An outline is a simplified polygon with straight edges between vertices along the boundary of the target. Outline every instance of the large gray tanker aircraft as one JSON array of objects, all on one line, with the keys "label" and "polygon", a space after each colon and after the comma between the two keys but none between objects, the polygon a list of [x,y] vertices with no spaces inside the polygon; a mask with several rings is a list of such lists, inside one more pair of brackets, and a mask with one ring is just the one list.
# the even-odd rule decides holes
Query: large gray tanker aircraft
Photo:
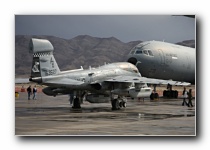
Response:
[{"label": "large gray tanker aircraft", "polygon": [[44,94],[51,96],[55,96],[61,94],[69,94],[73,95],[73,108],[80,108],[80,104],[84,96],[91,102],[100,102],[100,97],[108,97],[112,105],[112,109],[118,109],[122,107],[126,107],[127,100],[125,96],[138,97],[148,97],[152,92],[151,88],[147,87],[147,83],[152,84],[160,84],[181,85],[185,86],[191,84],[186,82],[181,82],[169,80],[164,80],[148,78],[142,77],[135,65],[127,62],[120,62],[104,65],[97,68],[90,68],[85,70],[81,67],[80,69],[65,71],[60,71],[60,70],[53,55],[53,51],[54,49],[52,45],[48,40],[42,39],[37,39],[31,38],[29,45],[29,52],[33,53],[33,59],[31,72],[31,76],[29,80],[41,84],[48,86],[42,90]]},{"label": "large gray tanker aircraft", "polygon": [[142,76],[150,78],[153,78],[169,80],[173,80],[189,82],[194,84],[195,82],[195,69],[196,53],[195,48],[185,47],[187,46],[182,46],[165,42],[155,41],[146,41],[137,45],[133,48],[131,50],[128,56],[128,62],[129,62],[135,65],[138,69]]}]

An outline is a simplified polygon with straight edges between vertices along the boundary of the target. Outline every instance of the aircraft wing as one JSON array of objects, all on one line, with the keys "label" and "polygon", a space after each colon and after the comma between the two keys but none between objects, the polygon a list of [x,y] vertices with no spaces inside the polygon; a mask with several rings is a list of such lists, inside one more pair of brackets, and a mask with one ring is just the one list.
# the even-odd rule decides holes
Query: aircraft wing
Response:
[{"label": "aircraft wing", "polygon": [[27,78],[15,78],[15,83],[18,84],[25,84],[23,83],[27,84],[25,83],[30,83],[29,79]]},{"label": "aircraft wing", "polygon": [[44,84],[50,84],[54,86],[75,86],[83,84],[84,82],[71,79],[67,78],[59,78],[57,79],[52,79],[44,82]]},{"label": "aircraft wing", "polygon": [[117,76],[111,79],[105,80],[108,82],[124,82],[137,83],[141,83],[156,84],[164,84],[168,85],[166,84],[175,85],[181,85],[186,86],[191,84],[187,82],[182,82],[169,80],[165,80],[157,79],[142,77],[126,76]]}]

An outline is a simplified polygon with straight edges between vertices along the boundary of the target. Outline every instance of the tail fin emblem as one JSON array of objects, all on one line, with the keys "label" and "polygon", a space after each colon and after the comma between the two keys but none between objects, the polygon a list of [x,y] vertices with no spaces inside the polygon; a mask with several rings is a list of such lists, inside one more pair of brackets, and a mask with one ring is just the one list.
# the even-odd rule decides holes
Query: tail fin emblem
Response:
[{"label": "tail fin emblem", "polygon": [[38,68],[39,64],[39,62],[35,62],[33,67],[32,70],[35,74],[35,72],[40,72]]}]

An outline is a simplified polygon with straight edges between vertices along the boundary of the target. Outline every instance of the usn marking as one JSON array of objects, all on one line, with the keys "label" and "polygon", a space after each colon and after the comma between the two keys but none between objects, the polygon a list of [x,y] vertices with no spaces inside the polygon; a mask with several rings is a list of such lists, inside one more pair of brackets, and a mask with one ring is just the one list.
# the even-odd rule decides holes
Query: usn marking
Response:
[{"label": "usn marking", "polygon": [[54,67],[54,62],[52,56],[50,62],[52,66],[53,69]]},{"label": "usn marking", "polygon": [[57,70],[58,69],[51,69],[53,70],[49,70],[45,71],[45,75],[47,76],[56,74]]}]

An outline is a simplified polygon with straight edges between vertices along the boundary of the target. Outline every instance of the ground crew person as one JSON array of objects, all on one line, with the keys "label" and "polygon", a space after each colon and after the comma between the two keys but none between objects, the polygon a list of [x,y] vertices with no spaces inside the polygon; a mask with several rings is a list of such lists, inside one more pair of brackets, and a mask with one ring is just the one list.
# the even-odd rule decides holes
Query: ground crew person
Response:
[{"label": "ground crew person", "polygon": [[37,100],[36,99],[36,95],[37,91],[36,84],[33,89],[33,99]]},{"label": "ground crew person", "polygon": [[32,91],[31,86],[30,84],[29,87],[27,89],[28,96],[28,100],[30,100],[30,96]]},{"label": "ground crew person", "polygon": [[186,101],[186,98],[188,97],[188,93],[185,86],[184,88],[182,96],[183,94],[183,101],[182,105],[183,107],[186,103],[187,107],[188,105]]},{"label": "ground crew person", "polygon": [[188,95],[188,107],[193,107],[192,100],[192,89],[190,89]]}]

